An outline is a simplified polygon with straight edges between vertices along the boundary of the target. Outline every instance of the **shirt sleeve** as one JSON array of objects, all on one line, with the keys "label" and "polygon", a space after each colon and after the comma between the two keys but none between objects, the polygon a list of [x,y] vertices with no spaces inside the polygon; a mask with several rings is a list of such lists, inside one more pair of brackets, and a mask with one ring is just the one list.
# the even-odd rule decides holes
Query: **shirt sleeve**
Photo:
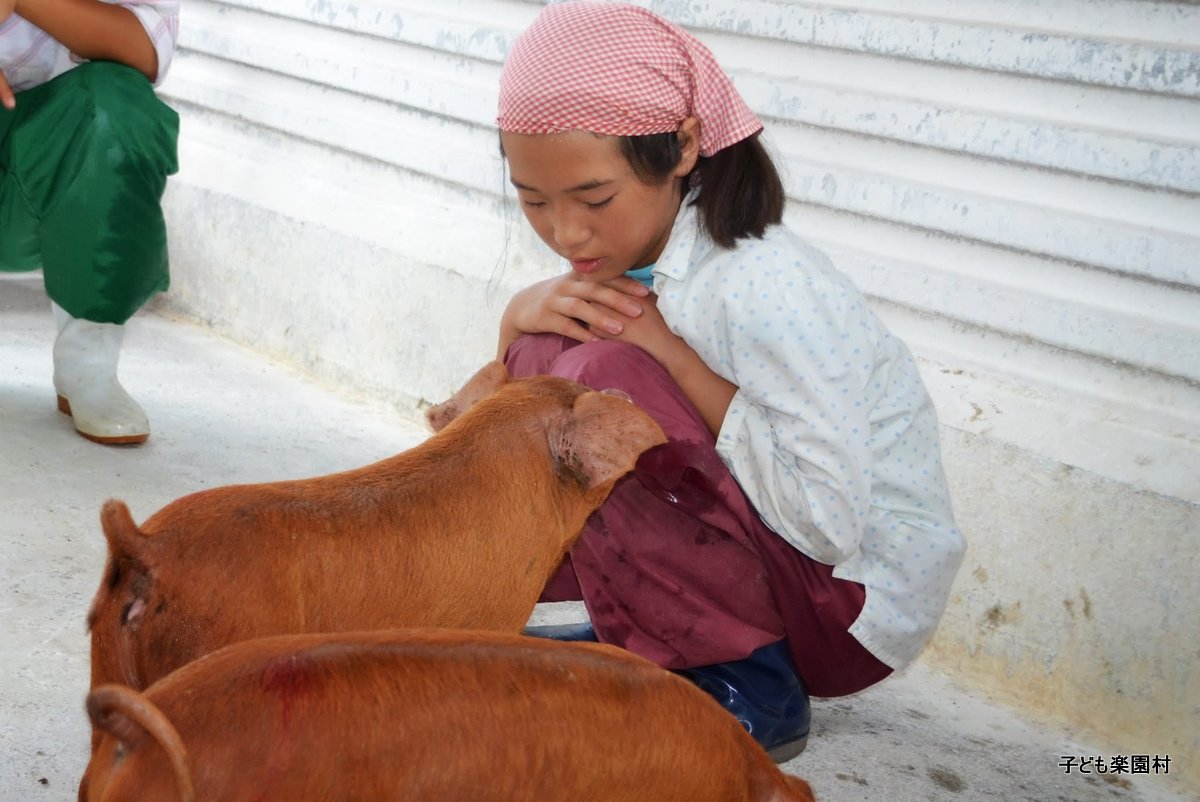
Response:
[{"label": "shirt sleeve", "polygon": [[718,434],[717,450],[754,504],[764,522],[802,552],[823,563],[835,565],[848,559],[859,550],[870,504],[872,471],[869,411],[864,386],[870,380],[877,333],[861,295],[819,272],[773,271],[726,299],[727,326],[729,371],[739,386]]},{"label": "shirt sleeve", "polygon": [[146,30],[157,53],[158,72],[153,84],[159,85],[166,76],[174,55],[178,34],[178,24],[179,4],[178,0],[131,0],[127,2],[119,2],[115,4],[128,9],[137,17]]}]

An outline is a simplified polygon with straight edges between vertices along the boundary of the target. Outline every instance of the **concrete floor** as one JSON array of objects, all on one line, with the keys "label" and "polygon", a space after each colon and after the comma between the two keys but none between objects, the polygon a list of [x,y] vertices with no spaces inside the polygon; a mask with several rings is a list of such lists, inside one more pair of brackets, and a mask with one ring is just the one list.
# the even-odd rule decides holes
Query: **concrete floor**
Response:
[{"label": "concrete floor", "polygon": [[[350,398],[195,326],[143,312],[130,323],[122,360],[121,379],[148,411],[154,432],[146,446],[107,449],[76,436],[67,417],[56,412],[51,381],[52,319],[38,274],[0,275],[0,634],[0,802],[73,799],[89,746],[83,702],[88,682],[88,644],[83,621],[104,563],[104,545],[97,518],[100,503],[110,495],[126,500],[138,521],[180,495],[215,485],[311,476],[362,465],[407,448],[428,435],[418,418],[380,402]],[[1090,757],[1114,754],[1045,721],[1017,715],[920,663],[877,687],[851,698],[814,701],[814,726],[808,750],[783,768],[810,780],[821,802],[955,800],[1184,802],[1194,796],[1170,785],[1170,777],[1065,774],[1058,764],[1063,756]],[[569,621],[582,613],[576,605],[542,605],[533,617],[538,621]]]}]

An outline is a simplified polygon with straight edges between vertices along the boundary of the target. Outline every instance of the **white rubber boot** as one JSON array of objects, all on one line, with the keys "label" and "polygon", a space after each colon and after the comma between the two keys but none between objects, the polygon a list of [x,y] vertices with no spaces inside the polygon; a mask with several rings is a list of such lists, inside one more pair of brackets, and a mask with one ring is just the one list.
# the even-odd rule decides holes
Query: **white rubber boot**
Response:
[{"label": "white rubber boot", "polygon": [[120,325],[75,319],[58,306],[53,304],[59,332],[53,348],[54,368],[53,378],[59,410],[72,416],[75,428],[84,437],[101,444],[134,444],[146,441],[150,432],[147,416],[138,403],[130,397],[117,379],[117,365],[125,328]]}]

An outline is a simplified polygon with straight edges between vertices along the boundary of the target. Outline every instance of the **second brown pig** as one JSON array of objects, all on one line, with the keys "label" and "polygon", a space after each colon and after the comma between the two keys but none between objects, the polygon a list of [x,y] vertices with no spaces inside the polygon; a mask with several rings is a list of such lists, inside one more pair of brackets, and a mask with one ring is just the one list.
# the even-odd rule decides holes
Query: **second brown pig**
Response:
[{"label": "second brown pig", "polygon": [[175,671],[142,693],[117,685],[98,686],[88,697],[88,711],[102,740],[89,765],[80,802],[294,802],[457,802],[644,802],[812,802],[811,790],[802,779],[783,774],[751,736],[717,702],[687,680],[620,649],[600,644],[564,643],[504,633],[413,629],[392,631],[278,636],[233,644]]}]

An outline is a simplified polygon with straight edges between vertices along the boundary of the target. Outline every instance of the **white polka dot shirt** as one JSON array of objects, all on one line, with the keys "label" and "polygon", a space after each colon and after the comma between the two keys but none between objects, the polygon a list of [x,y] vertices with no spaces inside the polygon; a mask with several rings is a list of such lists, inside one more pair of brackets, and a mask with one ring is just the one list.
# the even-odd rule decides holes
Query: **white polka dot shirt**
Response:
[{"label": "white polka dot shirt", "polygon": [[835,269],[828,257],[783,226],[771,226],[762,240],[743,239],[733,251],[719,248],[699,231],[696,211],[685,203],[653,274],[663,318],[717,373],[738,387],[717,438],[717,450],[768,526],[809,557],[835,567],[834,576],[861,583],[866,589],[865,607],[849,632],[874,655],[894,669],[910,663],[924,647],[942,614],[966,544],[954,521],[941,461],[936,414],[909,349],[887,330],[849,279]]}]

